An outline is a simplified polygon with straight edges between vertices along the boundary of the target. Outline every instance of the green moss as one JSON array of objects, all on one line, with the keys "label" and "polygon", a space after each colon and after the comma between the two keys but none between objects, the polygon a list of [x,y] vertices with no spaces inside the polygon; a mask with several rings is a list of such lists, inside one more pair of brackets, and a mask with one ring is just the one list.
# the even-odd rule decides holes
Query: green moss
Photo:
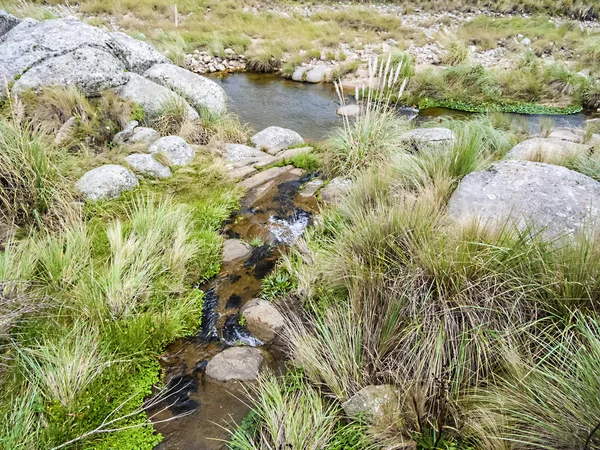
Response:
[{"label": "green moss", "polygon": [[493,103],[475,104],[448,99],[446,100],[439,100],[427,98],[420,100],[418,104],[419,109],[424,109],[428,108],[439,107],[477,113],[500,112],[510,113],[529,114],[564,115],[579,113],[584,109],[580,106],[575,106],[560,108],[528,103]]}]

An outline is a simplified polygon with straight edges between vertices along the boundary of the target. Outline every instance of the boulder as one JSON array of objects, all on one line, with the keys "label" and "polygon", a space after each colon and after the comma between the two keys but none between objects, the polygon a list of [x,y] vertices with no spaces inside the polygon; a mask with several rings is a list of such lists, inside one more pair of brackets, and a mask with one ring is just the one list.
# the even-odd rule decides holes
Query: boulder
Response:
[{"label": "boulder", "polygon": [[263,361],[263,355],[259,349],[251,347],[230,347],[213,357],[207,364],[205,374],[209,377],[219,381],[249,381],[257,378]]},{"label": "boulder", "polygon": [[265,300],[257,299],[253,299],[244,305],[241,314],[245,321],[247,329],[257,338],[266,343],[271,342],[281,331],[285,323],[284,317],[271,303]]},{"label": "boulder", "polygon": [[586,145],[559,139],[551,138],[531,138],[520,143],[513,147],[507,155],[507,159],[514,159],[534,161],[559,164],[569,158],[589,154],[591,148]]},{"label": "boulder", "polygon": [[251,254],[252,250],[250,245],[238,239],[228,239],[224,241],[223,250],[222,262],[227,263],[235,262],[247,257]]},{"label": "boulder", "polygon": [[37,89],[52,86],[75,86],[87,96],[94,96],[105,90],[125,84],[128,80],[128,76],[124,69],[124,65],[117,59],[111,55],[98,49],[85,46],[60,56],[54,57],[46,60],[26,71],[14,84],[13,92],[18,94],[28,89]]},{"label": "boulder", "polygon": [[0,43],[4,42],[5,40],[9,40],[13,34],[18,34],[22,33],[26,30],[30,29],[36,26],[39,22],[38,20],[31,18],[24,18],[16,25],[8,31],[3,35],[0,35]]},{"label": "boulder", "polygon": [[309,83],[319,83],[323,81],[328,67],[324,65],[320,65],[313,68],[307,72],[305,77],[305,81]]},{"label": "boulder", "polygon": [[155,64],[162,63],[169,63],[168,59],[147,43],[133,38],[122,32],[113,32],[108,34],[110,40],[108,45],[112,50],[114,55],[121,60],[129,71],[141,74]]},{"label": "boulder", "polygon": [[180,103],[184,105],[187,115],[190,120],[195,120],[199,118],[198,113],[181,97],[172,91],[141,76],[134,73],[129,73],[129,81],[125,84],[115,89],[116,94],[122,97],[130,100],[138,104],[150,118],[155,118],[159,116],[166,106],[170,103]]},{"label": "boulder", "polygon": [[561,166],[525,161],[510,160],[494,164],[487,169],[469,174],[461,182],[451,198],[448,207],[450,216],[463,220],[478,220],[485,224],[501,226],[508,222],[512,223],[520,229],[530,226],[541,231],[543,236],[551,241],[568,234],[578,233],[588,226],[595,230],[599,227],[597,219],[600,214],[600,183],[584,175]]},{"label": "boulder", "polygon": [[149,146],[156,141],[161,137],[159,133],[155,130],[151,128],[147,127],[136,127],[133,131],[132,135],[127,139],[126,143],[136,145],[140,145]]},{"label": "boulder", "polygon": [[132,137],[135,128],[139,125],[138,121],[132,120],[134,121],[130,121],[124,129],[116,134],[113,138],[113,143],[118,144],[122,144],[126,141]]},{"label": "boulder", "polygon": [[169,178],[172,174],[170,169],[157,161],[152,155],[146,154],[131,154],[125,158],[126,162],[134,169],[134,171],[143,175],[158,178]]},{"label": "boulder", "polygon": [[355,117],[359,115],[361,109],[359,105],[352,104],[350,105],[341,106],[341,107],[337,109],[336,114],[337,114],[344,117]]},{"label": "boulder", "polygon": [[456,137],[454,132],[448,128],[438,127],[436,128],[418,128],[403,134],[403,138],[408,141],[414,142],[419,145],[438,144],[444,144],[453,142]]},{"label": "boulder", "polygon": [[188,145],[184,139],[178,136],[167,136],[159,139],[152,144],[148,150],[151,154],[160,153],[165,155],[169,160],[171,165],[180,166],[187,165],[194,159],[195,153],[192,147]]},{"label": "boulder", "polygon": [[384,415],[387,410],[397,408],[399,399],[398,391],[393,385],[370,385],[363,388],[352,396],[351,398],[342,404],[342,408],[347,415],[352,418],[356,418],[364,416],[369,419],[376,419]]},{"label": "boulder", "polygon": [[337,204],[347,195],[350,190],[352,185],[352,181],[348,179],[341,177],[337,177],[332,180],[320,191],[321,199],[324,202],[328,204]]},{"label": "boulder", "polygon": [[283,151],[277,154],[276,159],[280,161],[284,161],[295,157],[304,154],[309,153],[313,151],[313,147],[299,147]]},{"label": "boulder", "polygon": [[296,132],[292,130],[274,126],[271,126],[254,135],[251,139],[251,141],[257,148],[266,150],[269,153],[273,155],[292,146],[298,145],[304,142],[301,136]]},{"label": "boulder", "polygon": [[6,12],[7,11],[0,10],[0,37],[4,36],[8,32],[17,25],[21,22],[14,16]]},{"label": "boulder", "polygon": [[265,166],[276,161],[277,159],[271,155],[270,155],[255,148],[240,144],[225,144],[223,148],[222,155],[226,161],[232,164],[233,168],[243,167],[249,165],[254,165],[258,163],[264,163]]},{"label": "boulder", "polygon": [[84,195],[85,199],[95,201],[99,200],[117,198],[121,193],[132,189],[138,185],[138,181],[135,175],[128,169],[119,165],[110,164],[95,168],[85,173],[76,183],[76,188]]},{"label": "boulder", "polygon": [[146,71],[144,75],[145,77],[178,93],[184,98],[199,112],[203,109],[207,109],[214,113],[220,114],[226,110],[226,95],[224,90],[215,82],[204,77],[172,64],[156,64]]},{"label": "boulder", "polygon": [[292,80],[297,82],[301,82],[304,81],[305,73],[309,70],[305,67],[297,67],[292,75]]}]

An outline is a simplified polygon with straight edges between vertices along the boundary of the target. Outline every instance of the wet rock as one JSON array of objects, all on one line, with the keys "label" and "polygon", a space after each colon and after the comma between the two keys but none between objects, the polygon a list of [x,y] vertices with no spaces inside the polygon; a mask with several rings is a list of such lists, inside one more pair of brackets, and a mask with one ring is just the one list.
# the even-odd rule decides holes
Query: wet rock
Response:
[{"label": "wet rock", "polygon": [[166,106],[170,103],[180,103],[184,105],[187,115],[190,120],[195,120],[199,118],[198,114],[182,97],[170,90],[141,76],[134,73],[129,73],[129,81],[125,84],[115,89],[116,94],[122,97],[130,100],[138,104],[150,118],[155,118],[159,116]]},{"label": "wet rock", "polygon": [[355,117],[359,115],[360,113],[360,106],[358,105],[352,104],[350,105],[341,106],[341,107],[337,109],[336,114],[346,117]]},{"label": "wet rock", "polygon": [[449,215],[455,218],[468,221],[475,220],[495,226],[502,226],[506,223],[512,223],[520,229],[530,226],[541,231],[544,237],[551,240],[570,234],[581,232],[584,228],[589,226],[591,230],[597,230],[600,211],[597,200],[600,196],[600,183],[584,175],[560,166],[526,161],[502,161],[485,170],[469,174],[462,180],[449,203]]},{"label": "wet rock", "polygon": [[292,75],[292,80],[298,82],[302,82],[308,69],[305,67],[297,67]]},{"label": "wet rock", "polygon": [[356,393],[348,400],[342,404],[343,411],[350,417],[355,418],[363,415],[370,419],[375,419],[381,417],[387,410],[392,409],[397,406],[399,398],[397,388],[391,385],[371,385],[365,387]]},{"label": "wet rock", "polygon": [[254,299],[245,304],[240,314],[245,320],[246,328],[257,338],[266,343],[271,342],[281,331],[286,322],[281,314],[269,301],[258,299]]},{"label": "wet rock", "polygon": [[260,349],[249,347],[230,347],[213,357],[208,363],[206,370],[206,375],[218,381],[249,381],[257,378],[263,361],[263,357]]},{"label": "wet rock", "polygon": [[352,181],[348,179],[341,177],[337,177],[330,181],[328,185],[321,189],[320,193],[322,201],[328,204],[337,204],[346,196],[350,189],[352,185]]},{"label": "wet rock", "polygon": [[293,158],[302,154],[309,153],[313,150],[313,147],[299,147],[292,149],[286,150],[277,154],[276,159],[280,161],[281,161]]},{"label": "wet rock", "polygon": [[117,133],[113,138],[113,143],[118,144],[122,144],[126,141],[132,137],[134,130],[139,124],[139,122],[134,120],[135,121],[130,121],[127,125],[122,131]]},{"label": "wet rock", "polygon": [[310,197],[314,196],[319,189],[324,185],[324,181],[322,179],[316,178],[306,183],[306,184],[302,189],[299,194],[302,197]]},{"label": "wet rock", "polygon": [[327,65],[320,65],[315,67],[307,72],[305,77],[305,81],[309,83],[319,83],[323,81],[327,70]]},{"label": "wet rock", "polygon": [[160,63],[169,63],[168,59],[150,45],[145,42],[133,38],[122,32],[113,32],[108,34],[110,41],[108,45],[112,48],[114,55],[121,60],[129,71],[141,74],[153,65]]},{"label": "wet rock", "polygon": [[293,169],[293,166],[286,166],[284,167],[274,167],[263,171],[256,174],[251,177],[246,179],[239,184],[243,189],[249,190],[253,189],[266,183],[284,173],[289,171]]},{"label": "wet rock", "polygon": [[205,108],[217,114],[223,113],[226,109],[226,96],[225,92],[217,83],[204,77],[172,64],[156,64],[146,71],[144,75],[145,77],[178,93],[190,103],[198,112]]},{"label": "wet rock", "polygon": [[95,168],[85,173],[76,183],[76,188],[84,195],[85,199],[94,201],[106,199],[117,198],[121,193],[132,189],[138,185],[138,181],[135,175],[125,167],[118,165],[109,164]]},{"label": "wet rock", "polygon": [[9,31],[17,25],[21,22],[14,16],[6,12],[7,11],[0,10],[0,37],[4,36]]},{"label": "wet rock", "polygon": [[168,178],[172,176],[171,170],[156,160],[152,155],[146,154],[131,154],[125,158],[126,162],[134,169],[134,171],[143,175],[158,178]]},{"label": "wet rock", "polygon": [[148,151],[152,154],[161,153],[167,157],[171,165],[180,166],[187,165],[194,159],[195,153],[191,146],[189,146],[185,140],[178,136],[167,136],[159,139],[151,145]]},{"label": "wet rock", "polygon": [[87,96],[94,96],[105,90],[125,84],[128,80],[128,76],[124,71],[124,66],[118,59],[103,51],[89,47],[83,47],[63,55],[51,58],[25,72],[14,84],[13,92],[18,94],[28,89],[37,89],[52,86],[75,86]]},{"label": "wet rock", "polygon": [[290,147],[304,143],[302,137],[296,132],[292,130],[274,126],[271,126],[254,135],[251,139],[252,143],[259,149],[264,150],[273,155],[275,155],[282,150],[288,149]]},{"label": "wet rock", "polygon": [[507,155],[507,159],[514,159],[536,161],[540,161],[548,163],[555,163],[560,164],[565,160],[572,157],[586,155],[591,151],[589,146],[569,141],[552,138],[533,138],[522,142],[513,147]]},{"label": "wet rock", "polygon": [[126,144],[149,146],[156,141],[161,137],[159,133],[155,130],[151,128],[147,127],[136,127],[133,131],[131,137],[127,140]]},{"label": "wet rock", "polygon": [[403,138],[409,141],[414,142],[419,145],[452,143],[455,139],[455,135],[453,131],[447,128],[438,127],[436,128],[418,128],[410,131],[404,134]]},{"label": "wet rock", "polygon": [[224,241],[223,250],[223,254],[222,261],[225,263],[230,263],[238,261],[247,257],[251,254],[252,250],[250,245],[240,240],[236,239],[228,239]]}]

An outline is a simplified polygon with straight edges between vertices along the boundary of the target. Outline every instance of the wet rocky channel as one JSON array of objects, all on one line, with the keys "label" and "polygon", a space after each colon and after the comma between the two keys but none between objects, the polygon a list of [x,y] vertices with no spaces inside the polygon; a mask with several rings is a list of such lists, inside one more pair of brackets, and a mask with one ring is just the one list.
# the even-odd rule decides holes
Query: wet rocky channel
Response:
[{"label": "wet rocky channel", "polygon": [[[313,215],[317,212],[317,202],[314,196],[298,195],[300,188],[312,178],[296,168],[283,173],[264,186],[251,190],[242,201],[242,208],[226,222],[223,232],[225,237],[255,243],[248,255],[230,262],[225,262],[216,278],[199,287],[206,293],[201,327],[197,334],[173,343],[162,356],[160,362],[163,370],[165,384],[174,394],[155,409],[163,411],[155,417],[155,428],[165,437],[158,450],[213,450],[225,448],[225,442],[230,436],[227,425],[240,422],[250,409],[245,400],[243,385],[237,381],[216,381],[205,374],[208,361],[227,348],[241,346],[258,348],[264,357],[263,365],[277,372],[283,369],[285,359],[276,339],[271,343],[264,344],[250,333],[240,322],[240,310],[247,302],[259,296],[263,279],[274,267],[284,247],[293,243],[311,223]],[[171,421],[159,422],[183,414],[189,414]]]}]

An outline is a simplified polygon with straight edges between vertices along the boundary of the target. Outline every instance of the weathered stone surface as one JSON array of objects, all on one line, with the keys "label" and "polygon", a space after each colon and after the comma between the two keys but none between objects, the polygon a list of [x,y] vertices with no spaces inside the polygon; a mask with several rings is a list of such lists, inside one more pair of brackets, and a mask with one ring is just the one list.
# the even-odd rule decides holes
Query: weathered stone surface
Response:
[{"label": "weathered stone surface", "polygon": [[112,50],[114,55],[121,60],[129,71],[141,74],[155,64],[162,63],[169,63],[168,59],[147,43],[133,38],[122,32],[113,32],[108,34],[110,40],[108,45]]},{"label": "weathered stone surface", "polygon": [[128,80],[128,75],[124,71],[124,65],[117,59],[111,55],[98,49],[85,46],[63,55],[51,58],[33,67],[23,74],[15,83],[13,89],[13,93],[20,93],[27,89],[37,89],[52,86],[75,86],[87,96],[97,95],[102,91],[125,84]]},{"label": "weathered stone surface", "polygon": [[134,169],[134,171],[143,175],[158,178],[169,178],[172,174],[170,169],[159,162],[151,155],[147,154],[131,154],[125,158],[126,162]]},{"label": "weathered stone surface", "polygon": [[250,165],[255,165],[258,163],[262,163],[262,165],[268,165],[278,160],[275,157],[255,148],[240,144],[224,144],[222,154],[226,161],[232,164],[234,168]]},{"label": "weathered stone surface", "polygon": [[552,131],[548,136],[548,138],[555,139],[577,143],[583,143],[585,136],[585,131],[582,129],[560,127],[552,130]]},{"label": "weathered stone surface", "polygon": [[319,83],[324,80],[326,69],[327,71],[327,66],[323,65],[320,65],[313,68],[306,73],[305,81],[309,83]]},{"label": "weathered stone surface", "polygon": [[257,378],[263,361],[263,356],[259,349],[251,347],[230,347],[213,357],[208,363],[206,370],[206,375],[218,381],[249,381]]},{"label": "weathered stone surface", "polygon": [[335,204],[342,200],[346,196],[350,189],[352,185],[352,181],[348,179],[341,177],[337,177],[330,181],[328,185],[321,189],[320,193],[322,201],[328,204]]},{"label": "weathered stone surface", "polygon": [[21,22],[14,16],[6,12],[7,11],[0,10],[0,37],[4,36],[8,32],[17,25]]},{"label": "weathered stone surface", "polygon": [[223,113],[226,109],[226,96],[225,92],[217,83],[204,77],[172,64],[156,64],[146,71],[144,75],[145,77],[178,93],[184,98],[198,111],[200,111],[205,108],[215,113]]},{"label": "weathered stone surface", "polygon": [[181,166],[189,164],[194,159],[195,153],[192,147],[188,145],[184,139],[178,136],[167,136],[159,139],[152,144],[148,150],[151,154],[160,153],[164,154],[169,160],[172,165]]},{"label": "weathered stone surface", "polygon": [[501,226],[508,222],[514,224],[520,229],[530,226],[542,230],[542,235],[549,239],[554,239],[582,231],[586,225],[597,231],[600,199],[600,183],[584,175],[560,166],[526,161],[502,161],[485,170],[469,174],[462,180],[449,203],[449,215],[462,220],[479,220],[483,223]]},{"label": "weathered stone surface", "polygon": [[316,178],[306,183],[302,189],[299,194],[302,197],[310,197],[314,196],[319,189],[324,185],[324,181],[322,179]]},{"label": "weathered stone surface", "polygon": [[350,105],[341,106],[341,107],[337,109],[336,114],[346,117],[355,117],[359,115],[361,110],[359,105],[352,104]]},{"label": "weathered stone surface", "polygon": [[515,159],[537,161],[551,163],[559,163],[569,158],[576,156],[580,156],[588,154],[590,150],[589,146],[568,141],[551,138],[533,138],[524,141],[516,145],[507,155],[507,159]]},{"label": "weathered stone surface", "polygon": [[199,118],[198,113],[180,96],[167,88],[134,73],[129,73],[129,81],[125,84],[115,89],[115,91],[119,96],[133,101],[139,105],[150,118],[154,118],[160,115],[160,114],[169,103],[180,103],[184,105],[187,113],[187,117],[191,120],[195,120]]},{"label": "weathered stone surface", "polygon": [[280,151],[296,145],[302,144],[304,142],[301,136],[296,132],[292,130],[274,126],[271,126],[254,135],[251,139],[252,143],[259,149],[263,149],[273,155],[277,154]]},{"label": "weathered stone surface", "polygon": [[281,331],[285,323],[284,317],[270,302],[260,299],[254,299],[246,303],[242,309],[241,314],[245,321],[247,329],[257,338],[266,343],[271,342]]},{"label": "weathered stone surface", "polygon": [[293,166],[289,165],[284,167],[274,167],[263,171],[241,182],[239,185],[245,189],[250,190],[255,188],[279,176],[280,175],[293,169]]},{"label": "weathered stone surface", "polygon": [[356,393],[348,400],[342,404],[342,408],[349,417],[355,418],[363,415],[370,419],[375,419],[382,416],[386,411],[386,409],[392,409],[397,407],[399,397],[397,389],[391,385],[371,385],[365,387]]},{"label": "weathered stone surface", "polygon": [[1,43],[7,40],[10,40],[12,35],[22,33],[26,30],[30,29],[36,26],[39,22],[38,20],[31,18],[25,18],[3,35],[0,35],[0,43]]},{"label": "weathered stone surface", "polygon": [[304,81],[304,77],[306,72],[307,72],[307,68],[305,67],[297,67],[292,75],[292,80],[297,82],[301,82]]},{"label": "weathered stone surface", "polygon": [[116,144],[122,144],[126,141],[132,137],[135,128],[139,125],[138,121],[132,120],[134,121],[130,121],[124,129],[116,134],[113,138],[113,142]]},{"label": "weathered stone surface", "polygon": [[92,169],[83,175],[76,183],[76,187],[84,196],[88,200],[94,201],[119,197],[121,193],[132,189],[138,185],[138,181],[135,175],[125,167],[118,165],[109,164]]},{"label": "weathered stone surface", "polygon": [[250,245],[238,239],[228,239],[224,241],[223,250],[223,257],[222,259],[224,263],[228,263],[235,262],[247,257],[251,254],[251,249]]},{"label": "weathered stone surface", "polygon": [[450,143],[455,140],[455,135],[453,131],[447,128],[438,127],[436,128],[419,128],[409,131],[403,135],[403,138],[421,145]]},{"label": "weathered stone surface", "polygon": [[277,160],[281,161],[293,158],[302,154],[309,153],[313,150],[313,147],[300,147],[296,148],[283,151],[277,154],[276,157]]},{"label": "weathered stone surface", "polygon": [[160,138],[160,134],[155,130],[151,128],[147,127],[136,127],[133,131],[132,135],[127,141],[128,144],[132,144],[149,146]]},{"label": "weathered stone surface", "polygon": [[250,176],[255,174],[258,170],[251,166],[242,166],[228,172],[228,176],[231,180],[236,181],[244,179]]}]

